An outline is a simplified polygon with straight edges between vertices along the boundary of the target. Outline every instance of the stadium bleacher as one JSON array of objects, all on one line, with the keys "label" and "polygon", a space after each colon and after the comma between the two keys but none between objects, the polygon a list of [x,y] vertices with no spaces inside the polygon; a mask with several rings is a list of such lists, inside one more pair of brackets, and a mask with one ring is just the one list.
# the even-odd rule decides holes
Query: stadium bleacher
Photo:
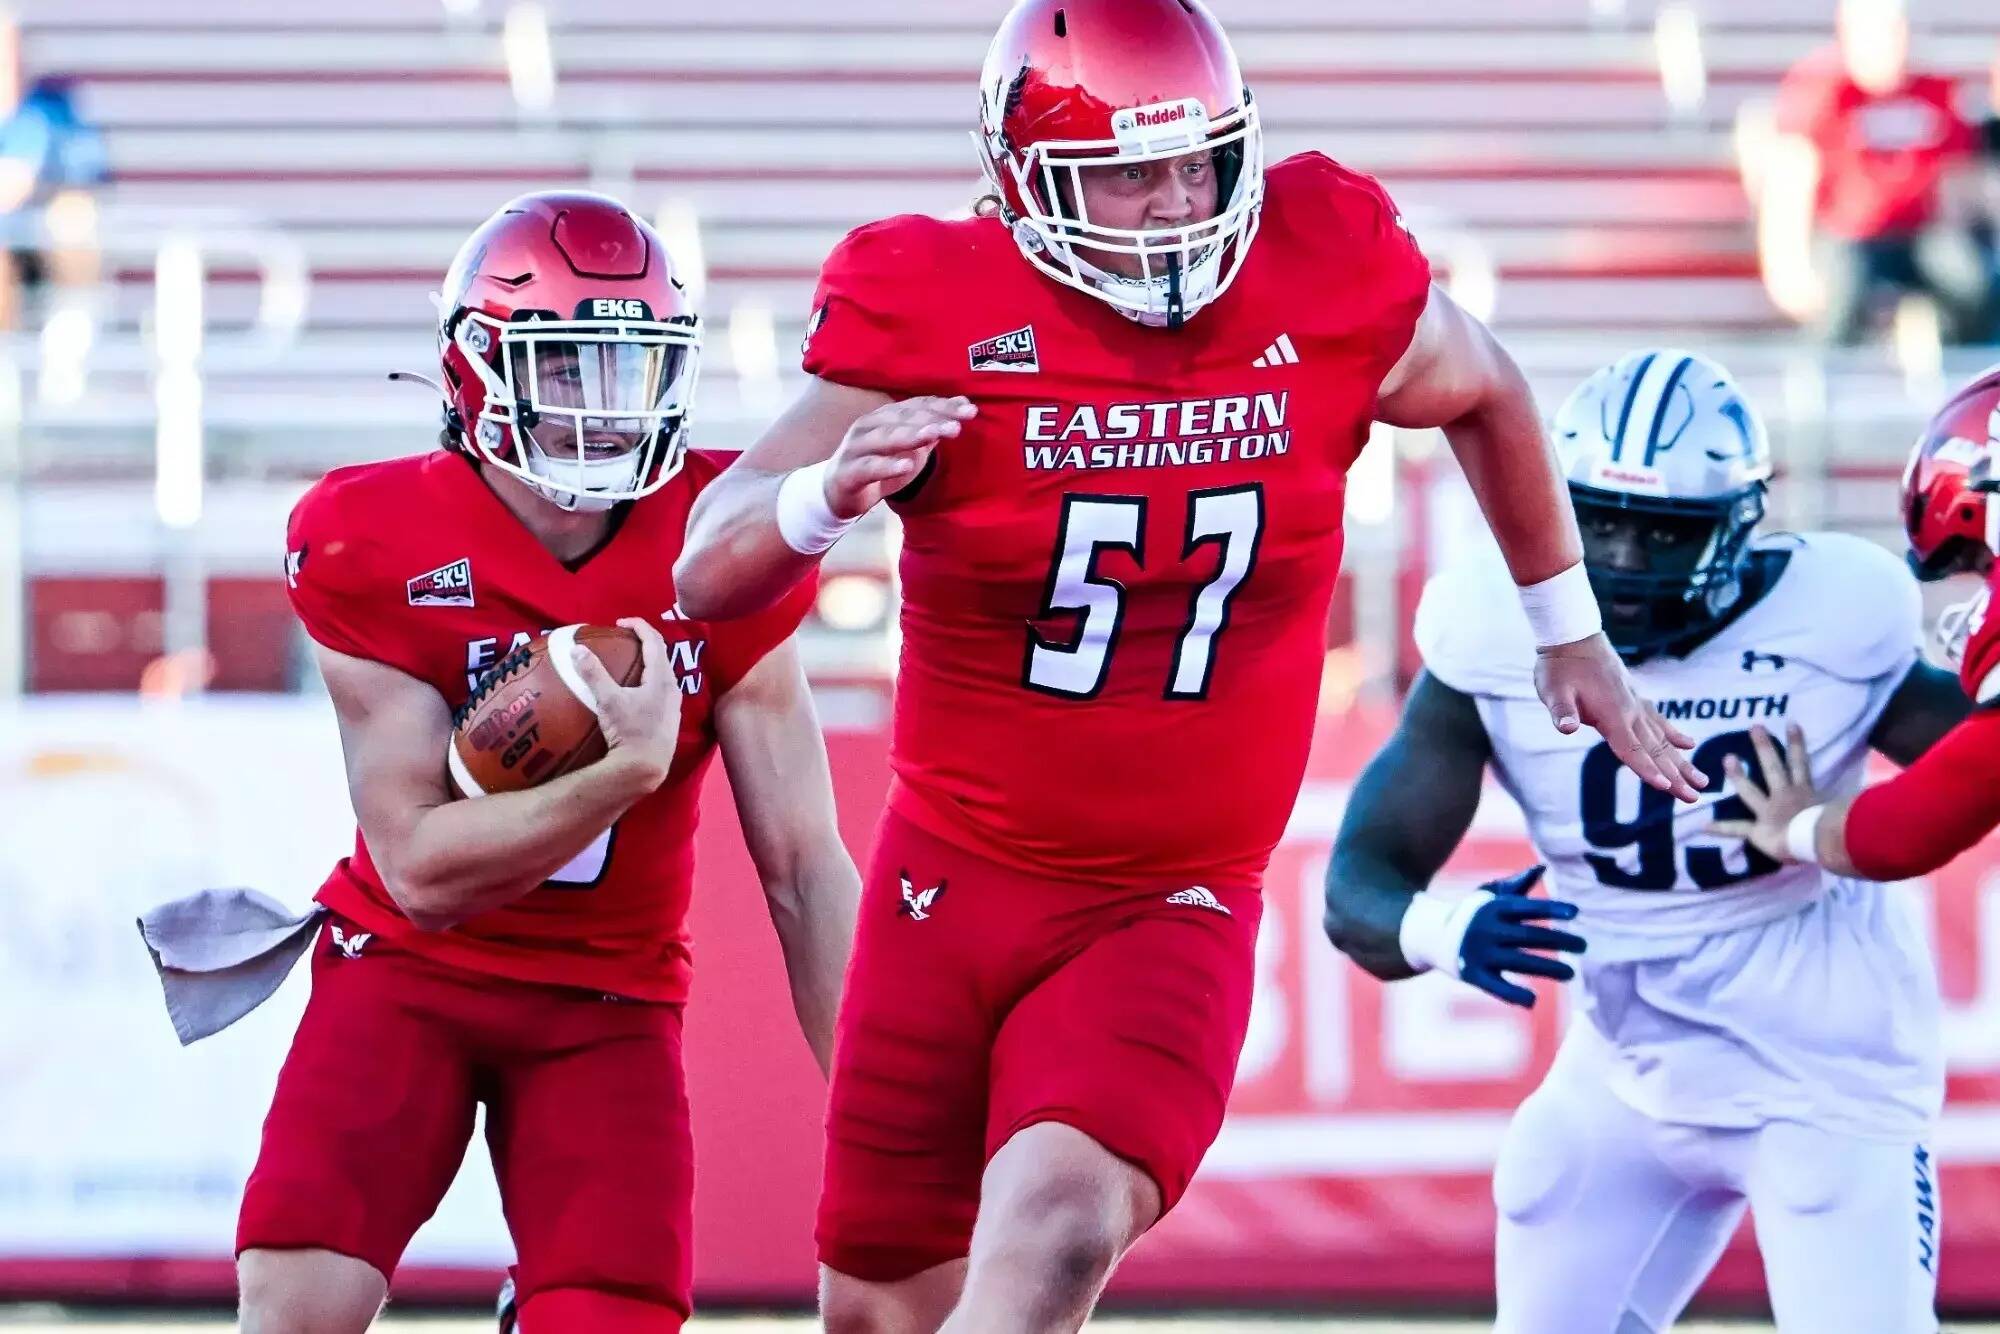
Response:
[{"label": "stadium bleacher", "polygon": [[[788,376],[819,260],[849,226],[893,211],[962,211],[980,190],[969,138],[976,72],[999,0],[912,9],[907,0],[764,0],[697,18],[634,0],[583,0],[546,7],[556,91],[547,107],[524,104],[510,84],[507,3],[364,0],[294,14],[214,0],[76,0],[23,13],[28,69],[71,76],[107,139],[114,180],[100,202],[112,247],[84,393],[59,402],[26,395],[25,466],[37,479],[34,567],[104,564],[88,515],[151,502],[155,249],[176,235],[206,250],[204,406],[216,496],[238,485],[265,519],[199,536],[206,558],[222,573],[262,569],[272,525],[300,481],[335,462],[422,447],[433,422],[422,395],[383,379],[389,368],[426,368],[433,357],[428,295],[464,232],[509,195],[556,184],[601,187],[650,215],[671,202],[700,218],[711,329],[698,416],[704,445],[741,446],[770,414],[773,372]],[[1481,269],[1494,321],[1545,396],[1558,395],[1616,344],[1694,342],[1732,365],[1769,412],[1790,463],[1824,456],[1846,472],[1811,490],[1813,517],[1884,521],[1881,492],[1924,397],[1964,364],[1910,365],[1878,349],[1830,361],[1804,354],[1761,290],[1731,136],[1738,109],[1769,94],[1785,66],[1827,35],[1821,0],[1747,0],[1703,16],[1702,99],[1677,106],[1663,92],[1651,1],[1520,0],[1501,7],[1461,0],[1395,7],[1270,0],[1232,28],[1264,108],[1273,157],[1314,146],[1385,178],[1446,275]],[[1939,0],[1926,8],[1927,58],[1972,80],[1992,57],[1987,0]],[[9,349],[32,383],[52,347],[29,333]]]}]

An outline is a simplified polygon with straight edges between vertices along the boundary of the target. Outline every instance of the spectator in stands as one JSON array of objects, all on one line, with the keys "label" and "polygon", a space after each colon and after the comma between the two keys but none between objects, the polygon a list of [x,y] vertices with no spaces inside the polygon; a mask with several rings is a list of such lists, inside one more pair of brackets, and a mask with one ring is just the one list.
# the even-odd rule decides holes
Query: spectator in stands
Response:
[{"label": "spectator in stands", "polygon": [[0,261],[0,328],[19,328],[23,285],[35,290],[46,284],[69,289],[87,288],[97,282],[99,262],[93,192],[108,176],[102,136],[78,111],[70,80],[48,77],[35,80],[24,96],[19,31],[11,17],[0,18],[0,142],[0,223],[5,229],[4,261]]},{"label": "spectator in stands", "polygon": [[1984,342],[1991,334],[1995,281],[1972,226],[1976,130],[1959,111],[1952,79],[1914,71],[1910,61],[1911,27],[1902,0],[1841,0],[1836,44],[1805,59],[1788,73],[1778,93],[1775,139],[1761,175],[1759,250],[1765,282],[1779,307],[1839,346],[1861,341],[1875,298],[1886,292],[1921,292],[1936,302],[1946,342]]}]

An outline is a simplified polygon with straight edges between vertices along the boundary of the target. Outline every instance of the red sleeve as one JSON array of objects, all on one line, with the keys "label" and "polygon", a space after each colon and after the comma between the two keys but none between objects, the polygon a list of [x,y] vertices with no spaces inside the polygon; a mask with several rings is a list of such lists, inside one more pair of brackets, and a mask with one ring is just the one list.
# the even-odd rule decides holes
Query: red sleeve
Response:
[{"label": "red sleeve", "polygon": [[1374,178],[1344,166],[1317,152],[1304,152],[1275,164],[1269,177],[1265,226],[1277,234],[1254,243],[1282,245],[1311,269],[1298,275],[1297,295],[1336,312],[1341,337],[1368,338],[1373,354],[1374,384],[1379,384],[1410,346],[1430,295],[1432,267],[1385,189]]},{"label": "red sleeve", "polygon": [[918,285],[933,266],[924,243],[932,220],[900,216],[865,226],[847,235],[824,263],[810,313],[802,363],[807,373],[832,382],[904,397],[927,393],[951,393],[957,390],[944,384],[935,353],[936,340],[925,336],[922,320],[926,297]]},{"label": "red sleeve", "polygon": [[1864,877],[1885,881],[1912,878],[1942,867],[2000,825],[2000,710],[1987,709],[1971,714],[1904,772],[1859,794],[1850,809],[1845,826],[1846,852]]},{"label": "red sleeve", "polygon": [[1380,377],[1386,377],[1410,346],[1429,299],[1433,269],[1388,193],[1373,177],[1355,174],[1354,178],[1373,203],[1365,235],[1371,267],[1376,276],[1376,353]]},{"label": "red sleeve", "polygon": [[395,591],[401,583],[377,578],[373,546],[363,526],[349,521],[342,513],[339,484],[331,478],[318,484],[297,503],[288,522],[286,568],[287,592],[295,613],[313,641],[347,656],[380,662],[421,679],[424,675],[423,659],[385,625],[380,606],[386,590]]},{"label": "red sleeve", "polygon": [[723,693],[743,678],[760,660],[791,636],[815,604],[820,577],[816,568],[767,610],[737,620],[712,623],[707,654],[717,694]]}]

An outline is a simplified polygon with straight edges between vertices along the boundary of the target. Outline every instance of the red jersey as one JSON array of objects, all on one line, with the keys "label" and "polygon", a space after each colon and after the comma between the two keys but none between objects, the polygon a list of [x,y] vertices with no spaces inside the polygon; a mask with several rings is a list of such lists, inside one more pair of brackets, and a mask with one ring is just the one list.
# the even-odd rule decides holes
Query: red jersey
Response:
[{"label": "red jersey", "polygon": [[1258,877],[1289,817],[1304,771],[1324,659],[1327,614],[1341,558],[1344,475],[1368,438],[1380,383],[1408,346],[1428,295],[1429,268],[1378,184],[1313,153],[1271,167],[1260,232],[1235,285],[1178,330],[1147,327],[1036,272],[998,219],[893,218],[853,232],[825,263],[804,366],[824,379],[901,396],[967,394],[980,415],[936,450],[926,474],[894,503],[904,523],[901,667],[894,726],[890,806],[912,822],[1000,863],[1069,879],[1246,883]]},{"label": "red jersey", "polygon": [[359,831],[353,856],[340,862],[317,895],[320,902],[364,928],[445,963],[522,980],[581,987],[648,1000],[684,1000],[690,972],[685,917],[691,887],[698,793],[715,746],[713,702],[795,629],[813,595],[809,582],[759,616],[720,625],[681,618],[670,578],[694,497],[722,468],[714,458],[694,453],[669,486],[632,504],[611,539],[574,569],[558,561],[485,484],[476,465],[461,454],[440,452],[335,470],[305,495],[289,519],[287,580],[294,609],[314,641],[341,653],[386,664],[430,685],[456,710],[481,673],[515,647],[570,622],[609,625],[626,615],[652,618],[667,641],[683,695],[679,745],[669,779],[541,889],[443,932],[421,932],[409,923],[388,894]]},{"label": "red jersey", "polygon": [[1929,224],[1939,211],[1939,186],[1950,164],[1975,150],[1975,131],[1958,109],[1955,85],[1948,77],[1915,74],[1897,91],[1879,95],[1864,90],[1849,77],[1836,49],[1829,48],[1803,61],[1785,76],[1777,98],[1779,129],[1812,141],[1822,161],[1814,216],[1819,225],[1836,236],[1857,239],[1906,234]]}]

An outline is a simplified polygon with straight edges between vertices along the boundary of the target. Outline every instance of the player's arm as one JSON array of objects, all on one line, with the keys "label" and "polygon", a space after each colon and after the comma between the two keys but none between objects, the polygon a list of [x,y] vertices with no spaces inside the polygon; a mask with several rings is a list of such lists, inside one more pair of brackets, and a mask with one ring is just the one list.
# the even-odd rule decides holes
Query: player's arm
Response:
[{"label": "player's arm", "polygon": [[1911,667],[1890,698],[1869,737],[1871,747],[1901,766],[1909,767],[1934,746],[1971,712],[1972,704],[1964,692],[1957,675],[1919,660]]},{"label": "player's arm", "polygon": [[1487,892],[1452,901],[1433,899],[1424,892],[1468,831],[1479,803],[1485,766],[1491,754],[1489,739],[1472,699],[1423,672],[1413,686],[1395,734],[1360,775],[1335,841],[1326,878],[1325,928],[1331,942],[1377,978],[1392,982],[1440,966],[1506,1001],[1532,1006],[1533,993],[1506,978],[1508,972],[1562,978],[1574,976],[1569,965],[1530,950],[1581,951],[1584,943],[1571,934],[1532,924],[1535,919],[1574,917],[1572,904],[1522,898],[1539,877],[1541,868],[1487,887]]},{"label": "player's arm", "polygon": [[1752,810],[1753,820],[1716,823],[1714,830],[1719,836],[1743,838],[1779,861],[1817,863],[1838,874],[1877,880],[1907,879],[1939,869],[2000,825],[2000,709],[1981,706],[1901,773],[1854,796],[1828,799],[1816,789],[1805,760],[1804,736],[1795,724],[1789,732],[1786,755],[1780,760],[1767,733],[1754,727],[1751,734],[1766,781],[1754,784],[1735,760],[1726,761],[1737,791]]},{"label": "player's arm", "polygon": [[1559,729],[1567,734],[1586,724],[1601,733],[1619,759],[1647,782],[1691,802],[1707,781],[1684,752],[1695,744],[1634,694],[1622,663],[1604,636],[1582,564],[1582,549],[1571,503],[1524,375],[1490,332],[1433,283],[1411,344],[1380,386],[1377,419],[1404,428],[1442,428],[1477,498],[1534,622],[1539,646],[1536,687]]},{"label": "player's arm", "polygon": [[977,411],[968,398],[925,398],[896,401],[886,394],[813,377],[800,397],[738,460],[702,492],[691,511],[685,545],[673,575],[682,610],[695,619],[731,619],[759,612],[777,600],[816,564],[827,549],[875,505],[917,479],[938,441],[954,436]]},{"label": "player's arm", "polygon": [[642,622],[626,621],[640,631],[646,670],[640,686],[618,687],[586,651],[578,665],[595,689],[610,750],[604,760],[533,789],[454,801],[447,790],[443,758],[452,734],[451,714],[435,688],[387,665],[314,646],[337,715],[352,804],[387,891],[414,925],[437,931],[522,897],[545,881],[667,777],[678,730],[679,692],[656,630]]},{"label": "player's arm", "polygon": [[1479,803],[1491,743],[1472,699],[1424,672],[1414,682],[1394,734],[1358,777],[1332,849],[1326,880],[1325,928],[1332,943],[1370,973],[1386,981],[1409,977],[1416,973],[1401,951],[1398,932],[1416,894],[1425,890],[1469,830]]},{"label": "player's arm", "polygon": [[836,1012],[853,936],[860,881],[838,831],[825,744],[796,649],[789,641],[771,652],[718,699],[713,717],[747,845],[761,880],[784,956],[798,1022],[823,1072],[829,1069]]}]

